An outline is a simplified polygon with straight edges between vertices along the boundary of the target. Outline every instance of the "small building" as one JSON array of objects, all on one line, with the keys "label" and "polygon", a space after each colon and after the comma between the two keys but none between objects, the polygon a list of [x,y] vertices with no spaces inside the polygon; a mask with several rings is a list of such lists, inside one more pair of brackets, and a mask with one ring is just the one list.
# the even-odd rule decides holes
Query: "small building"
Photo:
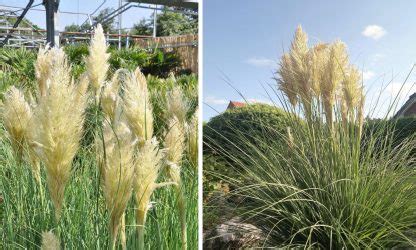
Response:
[{"label": "small building", "polygon": [[246,103],[234,101],[230,101],[227,107],[227,111],[228,109],[232,109],[246,106]]},{"label": "small building", "polygon": [[412,116],[416,116],[416,93],[413,93],[406,102],[394,116],[394,118],[408,117]]}]

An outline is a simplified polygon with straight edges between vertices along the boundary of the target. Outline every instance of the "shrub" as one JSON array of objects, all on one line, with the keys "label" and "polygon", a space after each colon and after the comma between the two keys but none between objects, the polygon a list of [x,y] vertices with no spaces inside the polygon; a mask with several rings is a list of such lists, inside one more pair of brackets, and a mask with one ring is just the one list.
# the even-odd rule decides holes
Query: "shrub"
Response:
[{"label": "shrub", "polygon": [[142,72],[146,75],[150,74],[153,75],[163,77],[167,77],[169,73],[174,72],[176,68],[180,65],[180,61],[178,56],[172,52],[164,52],[161,50],[156,49],[150,52],[142,49],[134,48],[129,49],[112,50],[112,54],[109,62],[113,71],[114,71],[120,68],[125,68],[131,70],[141,67]]},{"label": "shrub", "polygon": [[288,116],[286,112],[277,107],[265,104],[250,104],[243,107],[226,110],[225,112],[211,119],[204,127],[204,153],[215,153],[216,150],[223,150],[227,151],[231,150],[235,147],[230,145],[235,139],[244,136],[251,139],[254,144],[256,139],[260,144],[266,144],[270,141],[278,140],[277,135],[286,131],[288,124]]},{"label": "shrub", "polygon": [[36,54],[31,51],[27,50],[23,48],[20,49],[2,48],[0,50],[0,80],[2,85],[0,90],[6,89],[13,84],[19,87],[25,87],[30,89],[34,89],[34,84],[35,72],[33,64],[36,58]]}]

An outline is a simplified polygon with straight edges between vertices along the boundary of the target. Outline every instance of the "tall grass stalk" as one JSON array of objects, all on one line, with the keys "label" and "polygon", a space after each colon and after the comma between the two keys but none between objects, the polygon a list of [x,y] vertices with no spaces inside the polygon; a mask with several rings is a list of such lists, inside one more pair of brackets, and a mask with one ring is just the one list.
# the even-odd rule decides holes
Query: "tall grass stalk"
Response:
[{"label": "tall grass stalk", "polygon": [[168,124],[168,131],[165,137],[165,143],[164,145],[167,150],[167,156],[166,156],[168,167],[168,174],[171,180],[176,183],[175,189],[178,201],[177,202],[180,220],[181,221],[182,241],[182,249],[187,249],[187,236],[186,213],[186,202],[182,188],[181,169],[181,165],[183,154],[185,147],[185,133],[183,125],[174,115],[170,120]]}]

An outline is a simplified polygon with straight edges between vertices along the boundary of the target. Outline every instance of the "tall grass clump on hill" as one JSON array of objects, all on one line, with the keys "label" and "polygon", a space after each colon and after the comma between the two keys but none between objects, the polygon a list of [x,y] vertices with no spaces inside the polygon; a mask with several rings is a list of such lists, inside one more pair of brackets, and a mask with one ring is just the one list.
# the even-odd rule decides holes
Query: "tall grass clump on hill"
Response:
[{"label": "tall grass clump on hill", "polygon": [[[37,85],[35,90],[25,88],[19,89],[13,86],[6,92],[4,102],[1,106],[1,123],[4,127],[5,135],[0,141],[0,248],[83,249],[180,249],[195,248],[197,243],[197,183],[196,172],[188,155],[180,154],[177,159],[183,166],[177,173],[181,181],[182,192],[190,199],[177,214],[177,205],[181,200],[177,195],[177,188],[171,188],[179,183],[163,170],[171,168],[166,155],[167,149],[161,143],[166,137],[153,134],[154,120],[166,122],[157,126],[169,133],[168,120],[152,110],[156,102],[151,97],[150,91],[159,91],[148,87],[148,80],[138,67],[135,71],[120,69],[112,73],[108,63],[110,55],[107,51],[102,29],[98,24],[89,49],[90,55],[84,59],[87,66],[85,74],[74,75],[63,49],[45,47],[39,50],[38,58],[35,64]],[[182,135],[183,144],[178,150],[183,151],[186,136]],[[159,96],[164,96],[174,86],[170,86]],[[155,78],[162,83],[168,80]],[[189,235],[184,241],[182,235]]]},{"label": "tall grass clump on hill", "polygon": [[289,118],[286,132],[281,132],[275,142],[271,141],[267,145],[261,144],[261,137],[252,138],[236,133],[235,138],[229,138],[228,143],[236,150],[221,152],[222,156],[230,159],[235,169],[232,176],[221,176],[222,180],[230,185],[232,189],[230,195],[241,198],[236,210],[239,215],[263,229],[265,238],[263,246],[276,247],[308,247],[333,249],[388,248],[400,246],[415,247],[416,243],[414,236],[416,221],[416,184],[415,160],[411,153],[416,146],[414,135],[397,145],[393,144],[393,126],[384,126],[378,130],[374,130],[362,139],[364,97],[360,71],[349,63],[345,44],[339,41],[332,43],[318,44],[312,47],[308,46],[306,33],[298,26],[290,51],[282,56],[277,76],[277,85],[283,94],[282,104],[288,113]]}]

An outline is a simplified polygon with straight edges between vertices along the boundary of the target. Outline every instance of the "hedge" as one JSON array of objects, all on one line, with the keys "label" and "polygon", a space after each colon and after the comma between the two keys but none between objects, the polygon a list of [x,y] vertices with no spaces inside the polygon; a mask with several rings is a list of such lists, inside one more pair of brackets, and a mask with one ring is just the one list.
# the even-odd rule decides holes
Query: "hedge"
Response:
[{"label": "hedge", "polygon": [[230,109],[219,115],[212,118],[209,122],[205,124],[203,129],[204,145],[204,153],[210,153],[222,155],[226,151],[230,152],[235,151],[239,151],[238,147],[240,146],[237,144],[243,140],[247,140],[260,146],[267,144],[272,141],[276,141],[282,133],[286,133],[288,124],[288,114],[280,108],[265,104],[250,104],[242,107]]},{"label": "hedge", "polygon": [[[405,140],[416,140],[416,116],[411,117],[405,117],[396,119],[384,120],[379,119],[367,121],[365,124],[364,131],[363,146],[365,146],[365,142],[367,137],[372,136],[376,136],[381,139],[386,137],[389,134],[394,136],[390,137],[394,140],[392,142],[394,146],[397,146]],[[412,154],[413,157],[416,157],[416,146]]]}]

